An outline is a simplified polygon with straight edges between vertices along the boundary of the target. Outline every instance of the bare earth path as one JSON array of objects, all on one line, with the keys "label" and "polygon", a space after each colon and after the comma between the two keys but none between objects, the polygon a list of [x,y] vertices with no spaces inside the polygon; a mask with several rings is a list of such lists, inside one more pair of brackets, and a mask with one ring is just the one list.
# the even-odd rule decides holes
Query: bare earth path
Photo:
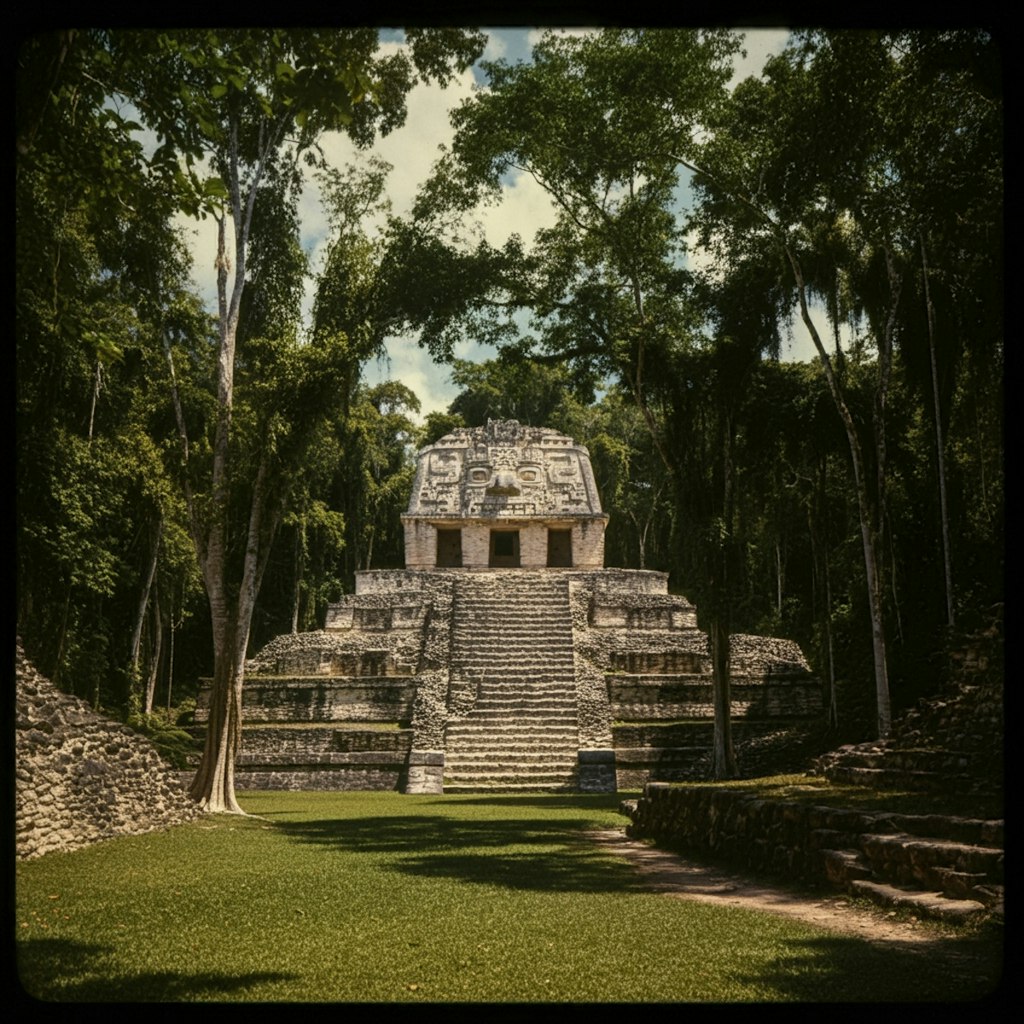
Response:
[{"label": "bare earth path", "polygon": [[728,867],[700,863],[625,836],[622,830],[611,829],[591,833],[593,840],[601,847],[628,860],[652,888],[673,897],[778,914],[885,946],[926,955],[933,961],[939,956],[948,962],[950,969],[976,978],[989,978],[993,989],[997,988],[1002,971],[1002,946],[998,934],[956,937],[951,932],[851,900],[841,893],[816,893],[809,889],[756,879]]}]

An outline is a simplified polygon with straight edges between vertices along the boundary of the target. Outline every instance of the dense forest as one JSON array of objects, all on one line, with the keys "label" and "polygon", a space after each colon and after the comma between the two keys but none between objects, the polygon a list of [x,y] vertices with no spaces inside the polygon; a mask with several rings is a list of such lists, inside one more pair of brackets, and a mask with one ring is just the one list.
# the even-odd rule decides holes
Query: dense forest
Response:
[{"label": "dense forest", "polygon": [[[60,31],[27,39],[18,51],[16,201],[17,632],[38,668],[63,688],[136,723],[181,713],[203,675],[222,680],[227,735],[245,657],[279,633],[320,627],[327,603],[352,588],[355,570],[402,565],[401,525],[416,449],[454,428],[506,417],[561,430],[588,446],[609,521],[606,564],[669,571],[672,588],[693,600],[715,646],[737,631],[795,638],[830,689],[836,736],[848,741],[886,732],[891,714],[942,683],[948,639],[1003,597],[1003,109],[1000,47],[984,30],[796,33],[760,76],[729,86],[739,36],[724,30],[614,30],[544,37],[528,63],[484,63],[487,85],[454,111],[454,134],[408,217],[389,214],[386,164],[373,156],[374,141],[404,122],[406,95],[417,81],[444,82],[481,58],[485,35],[465,29],[409,29],[401,52],[381,50],[376,29],[229,32]],[[420,416],[421,397],[400,381],[368,385],[363,368],[397,335],[412,337],[448,366],[459,393],[446,412]],[[475,209],[498,201],[511,170],[528,172],[552,199],[558,216],[534,237],[492,247],[471,227]],[[212,218],[218,226],[217,311],[204,309],[179,227],[181,214]],[[300,301],[311,273],[298,222],[304,180],[318,179],[333,232],[306,317]],[[319,143],[330,132],[345,132],[368,156],[355,166],[332,167]],[[818,357],[807,364],[779,359],[793,330],[809,332]],[[496,345],[497,357],[475,364],[454,356],[463,337]]]}]

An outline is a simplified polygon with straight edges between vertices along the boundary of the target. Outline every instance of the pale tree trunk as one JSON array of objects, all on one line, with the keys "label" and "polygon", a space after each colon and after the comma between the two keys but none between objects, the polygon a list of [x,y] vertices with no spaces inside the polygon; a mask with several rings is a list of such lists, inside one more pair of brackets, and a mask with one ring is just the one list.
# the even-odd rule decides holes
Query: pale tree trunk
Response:
[{"label": "pale tree trunk", "polygon": [[[240,183],[238,125],[230,125],[228,145],[228,186],[234,237],[234,279],[228,296],[228,274],[231,269],[227,254],[224,215],[218,218],[217,276],[219,347],[217,370],[217,417],[213,447],[210,514],[207,520],[200,522],[190,491],[186,492],[190,508],[193,536],[210,604],[213,633],[214,667],[209,718],[203,756],[189,793],[206,811],[244,814],[235,797],[234,768],[241,741],[242,694],[246,653],[255,599],[276,522],[264,523],[264,513],[268,500],[265,462],[261,460],[252,498],[242,580],[237,599],[229,600],[228,553],[229,465],[235,355],[240,306],[245,279],[246,249],[255,199],[268,155],[280,140],[284,121],[273,133],[260,132],[260,151],[244,203]],[[181,419],[178,425],[188,448]]]},{"label": "pale tree trunk", "polygon": [[87,436],[87,442],[90,446],[93,435],[94,423],[94,417],[99,394],[102,384],[102,364],[97,358],[90,407]]},{"label": "pale tree trunk", "polygon": [[171,605],[169,619],[169,651],[167,677],[167,685],[166,708],[169,720],[172,699],[172,695],[174,672],[174,642],[176,626],[174,615],[173,588],[172,590]]},{"label": "pale tree trunk", "polygon": [[823,632],[824,648],[823,652],[826,668],[827,721],[830,727],[838,727],[838,713],[835,677],[834,650],[831,625],[831,586],[827,539],[822,536],[818,511],[819,494],[825,494],[826,463],[823,458],[821,465],[820,482],[815,488],[807,509],[809,534],[811,541],[815,578],[820,577],[823,594],[823,609],[820,616]]},{"label": "pale tree trunk", "polygon": [[147,574],[140,596],[130,645],[129,658],[130,684],[129,701],[137,712],[141,699],[141,686],[140,665],[142,633],[151,592],[156,574],[162,530],[162,515],[158,518],[154,531],[151,553]]},{"label": "pale tree trunk", "polygon": [[[867,489],[864,459],[854,422],[828,354],[809,314],[806,285],[800,265],[781,225],[751,198],[737,194],[708,171],[693,164],[679,156],[673,156],[679,163],[715,183],[727,194],[740,201],[771,227],[779,239],[794,276],[802,319],[814,343],[835,405],[843,423],[851,453],[857,498],[872,632],[872,646],[876,696],[877,731],[880,738],[886,738],[891,730],[891,704],[887,666],[883,611],[883,592],[878,554],[879,548],[876,523]],[[885,335],[880,344],[880,362],[891,354],[891,329],[895,312],[895,299]],[[876,436],[881,464],[885,461],[884,434],[880,437]],[[888,366],[882,365],[879,379],[887,386]],[[875,408],[884,414],[884,394]],[[890,255],[886,249],[891,285],[893,282]]]},{"label": "pale tree trunk", "polygon": [[875,682],[877,731],[879,738],[886,738],[891,730],[891,706],[886,656],[883,610],[883,593],[878,555],[878,539],[866,481],[864,458],[853,418],[845,401],[841,386],[833,371],[830,359],[809,313],[806,295],[806,287],[799,263],[787,243],[785,250],[794,273],[802,319],[810,334],[817,350],[833,400],[844,426],[850,450],[856,490],[872,632],[872,647]]},{"label": "pale tree trunk", "polygon": [[731,562],[733,538],[733,467],[732,462],[733,424],[731,412],[724,412],[721,427],[723,467],[722,516],[725,526],[725,535],[719,540],[715,558],[716,564],[712,581],[712,603],[711,644],[713,680],[714,724],[713,777],[717,780],[734,778],[738,775],[731,730]]},{"label": "pale tree trunk", "polygon": [[153,622],[153,648],[152,661],[145,691],[143,710],[144,714],[148,715],[152,714],[154,695],[161,661],[163,632],[162,625],[162,617],[159,600],[159,588],[157,582],[153,588],[152,614]]},{"label": "pale tree trunk", "polygon": [[272,509],[268,485],[268,469],[265,459],[260,462],[253,490],[242,579],[237,601],[226,600],[225,588],[217,581],[225,577],[224,552],[221,541],[213,531],[211,551],[204,568],[211,608],[214,642],[214,673],[205,745],[200,767],[191,785],[190,795],[207,811],[244,814],[236,799],[234,785],[235,760],[241,747],[242,697],[246,655],[253,611],[273,536],[280,518],[280,503]]},{"label": "pale tree trunk", "polygon": [[783,564],[780,539],[776,535],[775,544],[776,572],[776,584],[777,594],[776,596],[777,612],[781,623],[783,608]]},{"label": "pale tree trunk", "polygon": [[937,460],[937,468],[940,504],[941,532],[943,551],[945,591],[947,616],[947,625],[952,628],[955,624],[954,611],[954,597],[951,564],[951,550],[947,501],[945,464],[939,386],[934,334],[934,311],[930,296],[929,275],[924,237],[922,232],[920,239],[921,245],[922,271],[927,320]]},{"label": "pale tree trunk", "polygon": [[731,732],[731,697],[730,630],[719,609],[715,609],[710,634],[713,675],[714,729],[712,775],[717,780],[736,778],[737,770]]},{"label": "pale tree trunk", "polygon": [[295,576],[293,592],[293,602],[291,626],[291,634],[298,634],[305,556],[305,523],[303,518],[297,523],[294,553]]}]

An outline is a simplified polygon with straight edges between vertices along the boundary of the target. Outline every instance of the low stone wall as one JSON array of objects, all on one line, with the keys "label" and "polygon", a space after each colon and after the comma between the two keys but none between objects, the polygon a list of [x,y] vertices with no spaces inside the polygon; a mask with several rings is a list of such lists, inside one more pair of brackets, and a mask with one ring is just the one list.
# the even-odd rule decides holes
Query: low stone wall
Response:
[{"label": "low stone wall", "polygon": [[[648,783],[640,799],[625,806],[632,821],[626,833],[635,838],[650,838],[678,849],[688,850],[747,868],[797,879],[834,884],[841,879],[835,868],[838,853],[856,850],[871,858],[873,867],[898,881],[907,883],[924,874],[939,847],[954,858],[953,871],[984,874],[1002,883],[1003,822],[850,810],[795,802],[762,799],[741,790]],[[927,843],[907,841],[908,836],[933,836]],[[935,877],[924,880],[936,885]]]},{"label": "low stone wall", "polygon": [[16,652],[16,851],[18,858],[30,858],[54,851],[69,851],[118,835],[139,834],[194,819],[201,813],[189,798],[176,772],[161,758],[152,744],[129,728],[93,712],[86,702],[62,693],[30,665],[19,645]]}]

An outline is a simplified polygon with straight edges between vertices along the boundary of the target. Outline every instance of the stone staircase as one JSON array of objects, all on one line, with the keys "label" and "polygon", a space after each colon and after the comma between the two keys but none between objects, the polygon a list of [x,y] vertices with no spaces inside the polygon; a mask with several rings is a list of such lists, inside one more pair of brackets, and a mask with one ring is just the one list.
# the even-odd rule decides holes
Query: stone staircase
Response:
[{"label": "stone staircase", "polygon": [[818,849],[826,879],[848,892],[884,906],[904,907],[926,917],[955,922],[978,918],[1002,920],[1004,888],[1003,822],[934,815],[908,815],[878,814],[875,829],[845,837],[845,841],[835,842],[841,833],[821,829],[812,837],[825,843]]},{"label": "stone staircase", "polygon": [[917,705],[894,719],[890,738],[840,747],[815,759],[815,771],[833,782],[882,789],[904,789],[975,796],[985,807],[1000,805],[1003,793],[1004,694],[1002,608],[997,606],[989,612],[992,620],[985,628],[962,638],[948,653],[953,673],[939,695],[919,700]]},{"label": "stone staircase", "polygon": [[792,800],[772,799],[738,789],[647,783],[639,800],[623,801],[619,809],[632,820],[626,831],[631,838],[652,839],[671,848],[750,869],[815,883],[823,882],[854,895],[886,906],[906,908],[920,916],[956,922],[1003,919],[1004,869],[1004,821],[935,814],[907,814],[880,810],[866,811]]},{"label": "stone staircase", "polygon": [[456,582],[454,594],[451,669],[453,684],[472,693],[471,708],[466,715],[447,724],[444,792],[503,791],[571,791],[577,788],[578,735],[571,618],[566,577],[534,572],[492,570],[485,576],[469,576]]}]

